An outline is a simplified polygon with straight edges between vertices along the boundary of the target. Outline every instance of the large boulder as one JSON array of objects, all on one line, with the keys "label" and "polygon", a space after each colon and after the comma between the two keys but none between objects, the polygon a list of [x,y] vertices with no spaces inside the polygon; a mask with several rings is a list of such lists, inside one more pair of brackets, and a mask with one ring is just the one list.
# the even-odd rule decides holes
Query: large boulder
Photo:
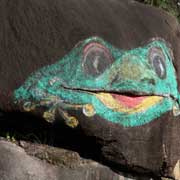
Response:
[{"label": "large boulder", "polygon": [[[180,32],[179,25],[175,18],[161,10],[132,1],[126,0],[115,0],[111,1],[95,0],[87,1],[81,0],[77,1],[69,0],[65,1],[53,0],[30,0],[27,2],[20,0],[2,1],[0,3],[0,55],[1,59],[0,64],[0,95],[1,99],[0,108],[3,112],[9,113],[13,111],[28,111],[29,114],[33,113],[37,116],[43,116],[48,120],[53,118],[58,121],[65,119],[67,124],[83,132],[84,136],[93,137],[99,153],[103,162],[117,169],[130,170],[135,172],[160,175],[174,177],[180,157],[180,143],[179,139],[180,131],[180,120],[178,114],[179,96],[178,92],[180,79],[180,60]],[[73,99],[77,99],[76,104],[81,101],[81,94],[88,90],[92,93],[95,93],[93,87],[97,86],[95,90],[101,93],[115,90],[117,94],[125,87],[125,93],[137,96],[137,89],[143,89],[140,93],[145,92],[144,96],[156,93],[166,99],[162,107],[150,106],[154,109],[147,114],[141,109],[143,119],[138,113],[137,117],[129,118],[129,123],[124,119],[125,123],[121,123],[121,118],[117,119],[119,116],[112,113],[108,116],[109,111],[105,112],[104,116],[98,108],[102,105],[96,103],[97,113],[96,115],[92,106],[85,106],[84,115],[80,106],[72,107],[62,103],[59,109],[49,109],[53,111],[47,111],[47,103],[44,99],[48,100],[48,108],[53,107],[59,99],[58,93],[61,95],[61,90],[56,94],[46,83],[47,79],[57,74],[69,83],[67,87],[63,84],[56,84],[64,90],[77,90],[79,94],[72,96],[67,94],[64,96]],[[147,59],[147,51],[155,46],[159,46],[151,51],[157,55],[161,49],[160,55],[161,60],[157,59],[157,63],[152,64],[155,68],[158,78],[150,71],[137,74],[133,66],[127,66],[126,63],[121,66],[113,66],[115,70],[111,74],[111,83],[120,79],[119,74],[124,74],[131,78],[137,78],[143,76],[142,87],[135,83],[128,85],[125,79],[125,86],[116,87],[116,89],[110,89],[106,86],[99,88],[99,81],[86,81],[86,75],[91,74],[92,70],[89,66],[83,65],[87,74],[83,76],[79,71],[73,76],[71,72],[74,72],[76,68],[76,63],[72,63],[72,57],[80,57],[75,53],[79,52],[86,43],[93,43],[83,51],[88,53],[94,49],[106,59],[112,60],[113,58],[107,53],[112,52],[114,57],[121,60],[121,54],[130,54],[135,53],[136,57],[131,58],[141,67],[141,73],[143,68],[149,68],[148,63],[140,66],[137,56],[143,61]],[[164,71],[165,63],[161,62],[164,57],[168,60],[169,67]],[[58,129],[62,122],[57,122],[55,136],[58,142]],[[36,87],[40,89],[40,96],[33,93]],[[50,85],[57,81],[56,77],[50,81]],[[48,66],[57,62],[59,59],[60,65]],[[127,92],[129,87],[136,93]],[[112,101],[106,102],[106,97],[102,101],[106,104]],[[77,83],[78,77],[84,80]],[[75,48],[70,55],[69,52],[74,46]],[[164,80],[166,76],[162,73],[167,73],[167,81]],[[64,62],[66,68],[60,68]],[[155,101],[159,102],[158,97],[155,97]],[[147,88],[152,86],[152,92]],[[95,59],[94,66],[98,66]],[[93,75],[100,73],[97,70]],[[101,70],[105,67],[102,63]],[[151,86],[146,86],[148,81]],[[105,78],[104,78],[101,85],[105,82]],[[85,56],[91,58],[90,54]],[[104,97],[98,95],[99,99]],[[44,98],[41,104],[41,97]],[[47,93],[42,95],[42,91]],[[30,97],[32,101],[29,105]],[[174,103],[176,103],[176,107],[173,107]],[[91,82],[90,85],[85,82]],[[174,114],[171,112],[174,108]],[[66,54],[66,58],[62,59]],[[118,74],[118,69],[121,69]],[[112,122],[115,117],[115,122]],[[71,68],[66,72],[70,66]],[[62,111],[64,108],[66,112]],[[38,70],[43,67],[44,69]]]}]

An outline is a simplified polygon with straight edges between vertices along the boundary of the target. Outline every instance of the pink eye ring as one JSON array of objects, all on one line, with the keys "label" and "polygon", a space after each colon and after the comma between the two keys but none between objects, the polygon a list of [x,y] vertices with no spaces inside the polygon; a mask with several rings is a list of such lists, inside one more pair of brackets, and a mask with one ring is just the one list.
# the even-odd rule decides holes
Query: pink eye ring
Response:
[{"label": "pink eye ring", "polygon": [[161,49],[156,47],[157,48],[151,48],[149,52],[149,57],[150,63],[153,67],[154,70],[160,79],[165,79],[166,77],[166,70],[165,57]]},{"label": "pink eye ring", "polygon": [[99,43],[95,42],[93,42],[85,46],[83,52],[83,56],[82,65],[85,73],[92,76],[98,76],[104,72],[107,68],[107,67],[113,63],[113,59],[109,50],[104,46]]}]

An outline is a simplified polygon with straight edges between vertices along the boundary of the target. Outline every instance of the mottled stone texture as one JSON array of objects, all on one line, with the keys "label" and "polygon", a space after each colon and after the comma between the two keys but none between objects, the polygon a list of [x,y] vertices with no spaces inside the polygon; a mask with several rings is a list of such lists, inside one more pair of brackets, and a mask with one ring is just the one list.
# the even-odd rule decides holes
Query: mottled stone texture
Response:
[{"label": "mottled stone texture", "polygon": [[[30,1],[16,0],[10,1],[2,0],[0,2],[0,105],[0,109],[9,113],[18,109],[14,105],[11,99],[12,92],[21,85],[28,76],[34,71],[41,67],[55,62],[69,52],[75,45],[79,41],[92,36],[99,36],[119,48],[126,49],[134,48],[143,44],[155,37],[159,37],[163,38],[171,44],[175,57],[173,62],[176,70],[178,83],[180,83],[180,30],[179,25],[176,19],[161,10],[132,1],[126,0],[80,0],[76,1],[72,0],[28,0]],[[91,137],[95,145],[89,148],[90,152],[96,151],[95,157],[112,167],[126,171],[167,176],[174,177],[174,169],[180,157],[180,117],[173,117],[171,112],[164,114],[161,118],[157,119],[150,123],[140,127],[126,128],[115,124],[109,123],[98,117],[91,119],[86,119],[79,111],[71,112],[78,116],[80,124],[77,130],[82,131],[86,144],[84,146],[82,142],[74,141],[73,130],[67,130],[71,132],[72,138],[66,131],[66,135],[60,136],[62,132],[61,125],[57,122],[54,133],[54,138],[60,147],[62,141],[70,145],[72,141],[76,150],[88,145],[88,138]],[[0,171],[3,177],[7,179],[2,168],[8,167],[3,164],[9,160],[13,166],[17,163],[23,163],[13,167],[14,169],[8,168],[9,174],[13,175],[23,172],[22,180],[27,172],[30,180],[31,173],[34,169],[38,170],[34,176],[42,175],[42,179],[57,179],[58,176],[67,177],[72,173],[75,179],[81,179],[78,177],[93,176],[99,176],[94,174],[86,175],[86,168],[79,170],[67,170],[63,169],[61,173],[54,167],[51,168],[47,165],[26,155],[22,149],[18,149],[18,156],[15,157],[10,151],[8,157],[6,155],[9,144],[4,143],[1,154]],[[16,122],[5,124],[9,127],[10,124],[14,126],[19,130],[24,128],[17,119]],[[101,175],[109,179],[116,178],[112,171],[108,170],[111,174]],[[36,166],[31,166],[31,161],[37,161]],[[20,161],[27,159],[28,164]],[[9,177],[9,179],[14,179],[18,177]],[[3,125],[1,120],[0,126]]]},{"label": "mottled stone texture", "polygon": [[[82,159],[76,152],[70,151],[58,148],[53,148],[46,146],[34,144],[34,145],[25,142],[21,142],[20,145],[24,147],[24,149],[10,142],[4,140],[0,140],[0,151],[1,155],[0,162],[0,172],[1,180],[51,180],[49,179],[56,180],[71,180],[75,179],[80,180],[117,180],[121,179],[123,180],[126,178],[114,172],[111,169],[96,162],[95,161]],[[41,161],[39,156],[43,156],[44,161]],[[134,179],[129,178],[125,179],[132,180]],[[52,164],[56,161],[56,165]]]}]

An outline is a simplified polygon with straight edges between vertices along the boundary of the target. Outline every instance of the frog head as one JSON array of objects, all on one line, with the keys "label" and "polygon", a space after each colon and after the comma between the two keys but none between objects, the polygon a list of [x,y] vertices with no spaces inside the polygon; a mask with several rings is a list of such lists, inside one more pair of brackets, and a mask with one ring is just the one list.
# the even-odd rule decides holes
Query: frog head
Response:
[{"label": "frog head", "polygon": [[164,113],[172,110],[174,115],[179,115],[179,95],[175,71],[173,64],[173,54],[171,49],[164,39],[154,39],[143,47],[138,47],[134,49],[126,50],[122,50],[115,47],[109,43],[98,37],[91,37],[79,43],[65,56],[56,63],[42,68],[30,75],[23,85],[14,92],[14,97],[15,103],[21,104],[25,110],[29,111],[43,106],[49,110],[44,113],[45,118],[54,118],[55,111],[59,109],[63,118],[67,119],[70,117],[67,113],[67,109],[80,109],[85,116],[90,117],[97,115],[108,121],[127,127],[139,126],[147,123],[159,117]]}]

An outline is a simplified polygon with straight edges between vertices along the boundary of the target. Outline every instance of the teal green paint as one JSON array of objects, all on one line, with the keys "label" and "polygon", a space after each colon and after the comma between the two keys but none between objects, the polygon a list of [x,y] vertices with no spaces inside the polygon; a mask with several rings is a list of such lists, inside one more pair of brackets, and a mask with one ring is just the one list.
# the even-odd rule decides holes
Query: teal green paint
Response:
[{"label": "teal green paint", "polygon": [[[42,68],[31,75],[19,89],[15,90],[14,95],[15,103],[23,104],[29,102],[35,104],[36,108],[42,106],[41,102],[47,100],[46,104],[47,108],[58,107],[66,110],[65,104],[92,104],[95,109],[96,114],[109,121],[120,124],[124,126],[139,126],[151,121],[166,112],[172,110],[174,105],[179,106],[177,103],[179,99],[179,94],[177,88],[177,84],[175,72],[172,62],[172,58],[168,47],[164,41],[160,40],[155,40],[145,46],[130,50],[120,50],[114,47],[100,38],[96,37],[92,37],[81,42],[68,54],[56,63]],[[120,112],[116,112],[108,108],[98,99],[93,95],[86,91],[94,91],[94,90],[98,91],[113,92],[132,92],[136,94],[144,94],[148,95],[150,94],[163,96],[167,96],[159,103],[151,107],[144,112],[138,113],[128,114]],[[110,51],[114,60],[113,64],[110,64],[102,74],[96,77],[86,74],[83,69],[82,63],[83,53],[83,49],[85,45],[92,42],[97,42],[103,45]],[[166,78],[162,79],[158,77],[149,61],[149,52],[152,47],[156,47],[161,49],[165,58],[166,74]],[[56,102],[53,101],[52,96],[57,98]],[[124,72],[128,67],[131,71]]]}]

